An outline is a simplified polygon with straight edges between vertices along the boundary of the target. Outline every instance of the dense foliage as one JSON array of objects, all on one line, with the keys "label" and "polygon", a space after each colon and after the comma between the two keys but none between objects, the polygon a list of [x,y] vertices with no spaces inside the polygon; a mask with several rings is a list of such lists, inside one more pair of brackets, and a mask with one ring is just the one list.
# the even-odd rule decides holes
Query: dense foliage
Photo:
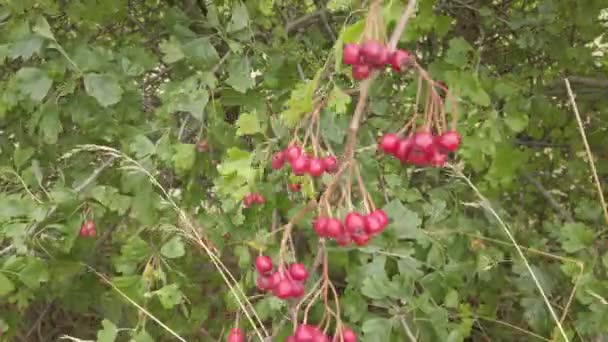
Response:
[{"label": "dense foliage", "polygon": [[[351,328],[360,341],[603,341],[608,339],[608,229],[582,134],[589,140],[600,184],[608,181],[608,36],[608,6],[604,0],[419,0],[396,46],[415,57],[416,66],[378,69],[371,79],[343,63],[343,46],[360,42],[370,31],[387,42],[406,9],[408,1],[168,0],[2,0],[0,10],[0,341],[55,341],[59,338],[107,341],[224,341],[233,327],[250,340],[284,341],[297,325],[327,323],[327,336]],[[435,99],[432,108],[454,119],[463,141],[444,167],[405,164],[377,149],[378,137],[398,131],[410,118],[419,94]],[[312,223],[323,214],[343,219],[348,213],[373,211],[386,212],[389,223],[368,240],[345,245]],[[273,155],[298,141],[320,157],[336,156],[339,169],[296,175],[290,167],[274,168]],[[297,263],[292,273],[304,287],[296,298],[260,291],[260,277],[271,270],[274,262]],[[457,98],[432,96],[419,86],[423,74]],[[564,78],[568,77],[584,127],[580,129]],[[357,234],[367,218],[354,215],[348,223]],[[365,100],[361,120],[352,120],[361,96]]]}]

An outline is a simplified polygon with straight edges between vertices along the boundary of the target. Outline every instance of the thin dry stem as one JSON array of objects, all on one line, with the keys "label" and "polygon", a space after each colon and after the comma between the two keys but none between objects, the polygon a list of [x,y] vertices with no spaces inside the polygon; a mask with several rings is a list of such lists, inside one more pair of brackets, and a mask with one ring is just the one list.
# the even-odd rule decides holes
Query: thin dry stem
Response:
[{"label": "thin dry stem", "polygon": [[501,227],[512,243],[524,263],[525,266],[532,278],[546,305],[564,341],[569,342],[569,339],[561,323],[561,322],[551,304],[537,277],[522,250],[522,249],[515,239],[513,235],[508,227],[492,207],[489,202],[474,185],[469,178],[465,176],[462,172],[453,166],[449,165],[455,174],[466,182],[479,198],[483,207],[491,213],[494,218],[498,221]]},{"label": "thin dry stem", "polygon": [[581,136],[586,150],[587,156],[598,193],[600,201],[603,210],[605,222],[608,226],[608,208],[606,204],[602,188],[596,168],[591,150],[587,140],[587,138],[579,111],[575,101],[575,97],[572,91],[570,83],[567,77],[564,80],[572,107],[576,118]]}]

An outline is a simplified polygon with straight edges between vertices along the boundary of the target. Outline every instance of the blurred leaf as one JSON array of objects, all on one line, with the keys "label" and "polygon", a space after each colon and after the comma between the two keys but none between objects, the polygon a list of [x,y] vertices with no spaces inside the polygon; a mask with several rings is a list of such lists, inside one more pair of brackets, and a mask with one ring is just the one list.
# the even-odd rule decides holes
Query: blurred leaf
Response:
[{"label": "blurred leaf", "polygon": [[179,289],[178,284],[170,284],[158,290],[153,292],[159,299],[162,305],[166,309],[170,309],[181,303],[182,299],[182,293]]},{"label": "blurred leaf", "polygon": [[185,249],[182,240],[179,236],[174,236],[161,247],[161,254],[166,257],[172,259],[181,257],[185,255]]},{"label": "blurred leaf", "polygon": [[53,83],[53,81],[48,77],[46,72],[37,68],[29,67],[22,67],[16,74],[16,79],[19,85],[19,88],[22,93],[27,95],[34,101],[39,102],[43,100],[47,94]]},{"label": "blurred leaf", "polygon": [[110,321],[106,319],[105,318],[102,322],[103,329],[98,331],[97,336],[97,342],[111,342],[115,341],[116,337],[117,337],[118,331],[117,327]]},{"label": "blurred leaf", "polygon": [[254,113],[242,113],[239,117],[236,123],[238,128],[237,129],[237,135],[239,136],[248,135],[252,135],[258,133],[262,133],[262,129],[256,114]]},{"label": "blurred leaf", "polygon": [[87,94],[94,97],[98,101],[101,106],[106,107],[116,104],[121,100],[123,90],[115,79],[107,75],[94,73],[90,73],[84,76],[84,83]]},{"label": "blurred leaf", "polygon": [[249,60],[246,56],[235,56],[229,59],[227,70],[228,68],[229,77],[225,82],[238,92],[243,93],[252,88],[255,84],[254,80],[251,76],[251,70]]}]

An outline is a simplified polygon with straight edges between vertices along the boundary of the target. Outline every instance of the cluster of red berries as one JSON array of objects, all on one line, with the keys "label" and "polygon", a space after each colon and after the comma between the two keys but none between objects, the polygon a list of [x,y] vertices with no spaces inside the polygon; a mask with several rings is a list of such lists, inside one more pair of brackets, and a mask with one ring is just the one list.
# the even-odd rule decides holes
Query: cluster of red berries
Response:
[{"label": "cluster of red berries", "polygon": [[421,131],[407,137],[403,138],[391,133],[383,135],[379,142],[379,149],[388,154],[392,155],[398,159],[403,163],[408,163],[420,166],[430,166],[441,167],[445,165],[449,153],[457,150],[461,141],[461,137],[459,133],[455,131],[449,131],[437,136],[428,131]]},{"label": "cluster of red berries", "polygon": [[411,62],[412,58],[411,54],[406,51],[400,49],[393,51],[375,40],[369,40],[360,45],[352,43],[344,45],[343,54],[343,60],[345,64],[352,65],[352,75],[355,80],[362,80],[368,78],[374,68],[378,69],[390,65],[394,71],[399,72],[403,70],[405,66]]},{"label": "cluster of red berries", "polygon": [[246,195],[243,200],[243,204],[245,208],[249,207],[253,204],[263,204],[265,203],[265,199],[261,194],[257,193],[253,193]]},{"label": "cluster of red berries", "polygon": [[258,289],[262,291],[272,291],[273,294],[280,299],[295,298],[301,297],[305,292],[304,283],[308,278],[309,274],[304,265],[300,263],[294,263],[289,266],[287,270],[274,270],[274,266],[270,257],[261,255],[256,258],[255,265],[258,275],[256,282]]},{"label": "cluster of red berries", "polygon": [[87,220],[81,227],[79,231],[79,235],[82,237],[95,237],[96,235],[96,226],[94,222],[90,220]]},{"label": "cluster of red berries", "polygon": [[352,342],[356,342],[357,338],[356,334],[349,328],[343,328],[341,338],[338,336],[336,336],[332,339],[326,335],[318,327],[311,325],[305,324],[298,325],[294,334],[289,336],[285,342]]},{"label": "cluster of red berries", "polygon": [[318,177],[325,173],[335,173],[338,169],[338,162],[336,156],[329,156],[322,158],[318,158],[311,156],[304,152],[300,146],[292,145],[284,150],[277,152],[272,159],[272,168],[277,170],[283,167],[287,162],[290,163],[292,170],[295,175],[301,175],[308,174],[314,177]]},{"label": "cluster of red berries", "polygon": [[368,243],[372,236],[380,234],[385,229],[389,222],[387,214],[381,209],[378,209],[366,215],[355,212],[349,212],[346,216],[343,224],[339,219],[322,216],[317,217],[313,223],[313,229],[319,237],[325,237],[334,239],[341,246],[346,246],[353,242],[359,246],[363,246]]},{"label": "cluster of red berries", "polygon": [[232,328],[230,331],[229,336],[228,334],[227,342],[244,342],[245,340],[245,335],[241,329],[239,328]]}]

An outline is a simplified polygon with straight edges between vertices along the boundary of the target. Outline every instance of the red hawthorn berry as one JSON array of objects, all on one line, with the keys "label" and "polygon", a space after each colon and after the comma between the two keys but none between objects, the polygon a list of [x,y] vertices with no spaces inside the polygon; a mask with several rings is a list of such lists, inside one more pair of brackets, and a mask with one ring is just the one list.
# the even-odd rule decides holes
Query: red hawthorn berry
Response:
[{"label": "red hawthorn berry", "polygon": [[375,65],[379,62],[382,57],[382,53],[385,48],[378,41],[372,40],[368,40],[362,44],[360,49],[360,53],[362,58],[365,62],[370,64]]},{"label": "red hawthorn berry", "polygon": [[308,272],[303,264],[299,263],[295,263],[289,266],[289,273],[293,280],[300,281],[305,281],[308,277],[309,276]]},{"label": "red hawthorn berry", "polygon": [[379,149],[388,154],[392,154],[396,153],[397,149],[398,146],[400,142],[400,138],[395,134],[391,133],[388,133],[383,135],[380,139],[379,144]]},{"label": "red hawthorn berry", "polygon": [[272,271],[273,267],[273,263],[271,258],[267,256],[261,255],[256,258],[255,262],[255,266],[258,273],[265,275]]},{"label": "red hawthorn berry", "polygon": [[327,230],[326,230],[329,223],[329,218],[322,216],[318,216],[313,223],[313,228],[316,233],[319,237],[325,237],[327,234]]},{"label": "red hawthorn berry", "polygon": [[342,339],[340,339],[338,335],[334,337],[333,341],[331,342],[357,342],[357,337],[355,333],[350,329],[345,327],[342,331]]},{"label": "red hawthorn berry", "polygon": [[275,170],[281,169],[284,165],[286,161],[286,156],[284,151],[279,151],[273,156],[272,161],[272,168]]},{"label": "red hawthorn berry", "polygon": [[344,229],[343,225],[341,221],[335,218],[330,218],[327,223],[327,224],[325,228],[326,236],[334,238],[338,237],[344,233]]},{"label": "red hawthorn berry", "polygon": [[245,337],[244,334],[241,329],[237,328],[233,328],[230,332],[227,339],[227,342],[243,342],[245,341]]},{"label": "red hawthorn berry", "polygon": [[310,160],[309,160],[307,156],[304,155],[300,155],[292,164],[292,171],[293,171],[295,175],[302,175],[306,173],[309,169]]},{"label": "red hawthorn berry", "polygon": [[429,159],[429,155],[428,154],[416,149],[412,149],[409,154],[407,160],[407,162],[419,166],[423,166],[428,164]]},{"label": "red hawthorn berry", "polygon": [[303,284],[299,282],[292,282],[291,285],[291,296],[295,298],[297,298],[303,296],[305,292],[305,288]]},{"label": "red hawthorn berry", "polygon": [[383,231],[385,225],[383,225],[381,220],[378,216],[377,214],[372,213],[370,214],[365,216],[365,232],[370,235],[374,235],[379,233]]},{"label": "red hawthorn berry", "polygon": [[296,339],[297,342],[316,342],[315,338],[317,334],[317,328],[311,325],[305,324],[300,324],[296,329],[295,335]]},{"label": "red hawthorn berry", "polygon": [[360,47],[356,44],[351,43],[345,45],[343,51],[343,58],[344,64],[351,65],[359,64],[360,60]]},{"label": "red hawthorn berry", "polygon": [[361,64],[357,65],[353,65],[352,68],[352,75],[353,79],[358,80],[363,80],[369,77],[371,73],[371,69],[369,65],[365,64]]},{"label": "red hawthorn berry", "polygon": [[363,230],[365,226],[365,222],[364,217],[360,214],[356,212],[349,212],[346,216],[345,218],[344,225],[346,231],[350,234],[357,234],[363,231]]},{"label": "red hawthorn berry", "polygon": [[273,287],[272,276],[270,276],[258,275],[256,281],[256,285],[259,290],[263,291],[267,291],[272,289]]},{"label": "red hawthorn berry", "polygon": [[289,147],[288,147],[285,152],[286,156],[286,160],[292,163],[301,156],[302,152],[302,148],[298,146],[294,145]]},{"label": "red hawthorn berry", "polygon": [[291,297],[292,293],[292,284],[290,280],[286,278],[280,280],[276,286],[274,287],[273,292],[277,297],[281,299],[285,299]]},{"label": "red hawthorn berry", "polygon": [[357,234],[352,236],[352,240],[354,241],[356,245],[361,246],[365,246],[370,240],[370,236],[366,234]]},{"label": "red hawthorn berry", "polygon": [[433,135],[428,131],[419,131],[421,132],[417,132],[414,136],[414,147],[419,150],[420,150],[425,153],[431,153],[434,146],[434,144],[435,140]]},{"label": "red hawthorn berry", "polygon": [[352,241],[351,236],[347,234],[342,234],[335,239],[338,245],[342,246],[343,247],[348,246]]},{"label": "red hawthorn berry", "polygon": [[399,141],[397,149],[396,148],[395,156],[403,163],[407,161],[414,144],[413,138],[412,137],[408,137],[404,139],[402,139]]},{"label": "red hawthorn berry", "polygon": [[389,58],[389,63],[390,63],[393,70],[397,72],[400,72],[406,68],[404,68],[412,62],[412,56],[406,51],[402,50],[398,50],[394,51]]},{"label": "red hawthorn berry", "polygon": [[325,156],[327,157],[323,158],[323,162],[325,169],[328,173],[333,173],[337,171],[338,171],[338,162],[336,157],[334,156]]},{"label": "red hawthorn berry", "polygon": [[322,159],[314,158],[310,160],[308,167],[308,171],[310,175],[314,177],[318,177],[322,175],[323,174],[325,170],[325,166]]},{"label": "red hawthorn berry", "polygon": [[441,167],[445,166],[447,159],[447,154],[442,153],[439,151],[435,151],[432,155],[429,161],[430,164],[435,167]]},{"label": "red hawthorn berry", "polygon": [[461,142],[461,137],[459,133],[455,131],[447,131],[438,137],[437,142],[439,146],[446,150],[450,152],[455,152],[458,148]]},{"label": "red hawthorn berry", "polygon": [[376,209],[373,213],[372,211],[372,215],[375,215],[380,221],[382,225],[383,226],[384,226],[388,225],[389,221],[388,217],[385,211],[381,209]]},{"label": "red hawthorn berry", "polygon": [[292,184],[288,184],[288,186],[289,190],[293,192],[297,192],[301,191],[301,184],[297,183],[290,183]]},{"label": "red hawthorn berry", "polygon": [[255,203],[259,204],[263,204],[265,203],[265,199],[261,194],[257,193],[254,194],[254,199]]},{"label": "red hawthorn berry", "polygon": [[208,151],[208,141],[205,139],[201,139],[197,144],[197,149],[200,153],[204,153]]}]

